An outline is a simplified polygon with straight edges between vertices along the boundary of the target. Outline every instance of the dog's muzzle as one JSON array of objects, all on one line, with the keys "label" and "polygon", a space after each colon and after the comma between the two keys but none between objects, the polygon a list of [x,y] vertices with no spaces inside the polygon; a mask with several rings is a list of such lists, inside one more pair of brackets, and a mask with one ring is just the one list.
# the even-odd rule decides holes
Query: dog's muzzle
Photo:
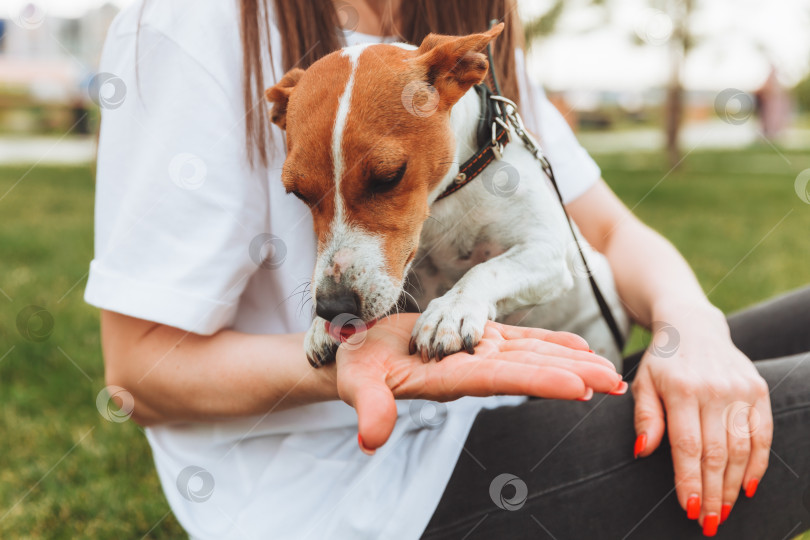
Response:
[{"label": "dog's muzzle", "polygon": [[319,290],[316,295],[316,314],[320,317],[328,321],[332,320],[343,314],[351,315],[359,318],[361,314],[361,301],[357,293],[350,289],[340,287],[330,291],[323,291]]}]

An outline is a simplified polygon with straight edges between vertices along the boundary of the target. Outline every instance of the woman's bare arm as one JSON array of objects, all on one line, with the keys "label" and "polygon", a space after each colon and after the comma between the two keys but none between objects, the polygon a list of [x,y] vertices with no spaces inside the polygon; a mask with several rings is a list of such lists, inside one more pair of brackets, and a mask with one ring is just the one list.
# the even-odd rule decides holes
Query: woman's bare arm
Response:
[{"label": "woman's bare arm", "polygon": [[447,401],[468,395],[481,396],[508,394],[567,399],[590,398],[594,392],[624,392],[627,388],[609,361],[589,352],[586,341],[572,334],[537,329],[517,328],[490,322],[473,356],[463,352],[448,356],[440,362],[423,363],[420,357],[408,353],[408,342],[418,314],[400,314],[384,318],[367,333],[358,347],[339,348],[337,363],[313,370],[303,353],[303,334],[273,335],[254,335],[225,330],[211,336],[203,336],[111,312],[102,312],[102,336],[108,384],[125,388],[136,400],[132,418],[144,425],[190,420],[208,420],[265,413],[314,402],[341,399],[357,408],[361,435],[369,452],[384,444],[393,429],[397,414],[394,399],[419,398]]},{"label": "woman's bare arm", "polygon": [[131,394],[136,402],[132,418],[143,426],[170,422],[253,415],[315,402],[338,399],[334,365],[315,370],[310,366],[303,352],[303,334],[256,335],[224,330],[210,336],[194,334],[172,327],[103,310],[101,319],[102,339],[107,384],[121,386]]},{"label": "woman's bare arm", "polygon": [[567,207],[572,217],[589,243],[608,258],[620,297],[635,321],[647,327],[655,320],[666,320],[668,311],[686,306],[710,316],[721,325],[726,324],[721,312],[709,303],[688,263],[670,242],[643,223],[621,202],[604,181],[600,181]]}]

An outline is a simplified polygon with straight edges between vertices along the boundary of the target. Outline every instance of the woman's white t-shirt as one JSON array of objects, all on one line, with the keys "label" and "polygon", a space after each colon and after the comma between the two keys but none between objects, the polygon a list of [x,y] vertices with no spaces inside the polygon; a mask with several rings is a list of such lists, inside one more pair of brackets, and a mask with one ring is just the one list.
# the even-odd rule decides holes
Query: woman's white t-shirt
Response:
[{"label": "woman's white t-shirt", "polygon": [[[274,151],[270,166],[251,168],[247,161],[237,0],[177,0],[148,2],[139,20],[140,1],[121,12],[109,30],[99,69],[115,83],[102,90],[103,110],[98,156],[95,228],[95,253],[84,298],[93,306],[207,335],[227,327],[250,333],[292,333],[307,330],[311,320],[310,307],[302,309],[296,292],[310,279],[316,257],[310,210],[283,190],[279,173],[284,158],[283,133],[273,126]],[[463,398],[449,404],[399,401],[400,416],[390,441],[371,458],[358,450],[356,411],[342,402],[325,402],[243,419],[153,427],[146,430],[164,492],[178,520],[193,538],[417,538],[426,526],[444,490],[478,410],[522,401],[521,397]],[[600,171],[576,140],[560,114],[523,72],[523,56],[518,50],[523,114],[528,127],[538,134],[554,166],[565,200],[571,201],[599,179]],[[282,76],[278,29],[272,28],[273,69],[267,69],[266,87]],[[357,33],[346,35],[350,44],[382,40]],[[507,471],[492,470],[492,477]]]}]

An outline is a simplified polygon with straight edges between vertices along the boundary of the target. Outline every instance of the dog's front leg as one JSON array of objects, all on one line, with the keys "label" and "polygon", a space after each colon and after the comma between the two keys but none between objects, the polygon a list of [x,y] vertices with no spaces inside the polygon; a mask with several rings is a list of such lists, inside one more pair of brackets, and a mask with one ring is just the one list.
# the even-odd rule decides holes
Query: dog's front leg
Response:
[{"label": "dog's front leg", "polygon": [[339,345],[329,334],[325,326],[326,321],[320,317],[316,316],[305,336],[305,350],[308,361],[315,368],[334,362],[337,349]]},{"label": "dog's front leg", "polygon": [[525,306],[535,305],[552,300],[573,287],[573,278],[564,261],[563,255],[544,249],[534,242],[514,245],[503,253],[471,268],[446,294],[431,301],[416,323],[412,333],[410,349],[412,353],[418,350],[425,361],[431,358],[441,359],[445,356],[464,350],[471,354],[482,337],[486,322]]}]

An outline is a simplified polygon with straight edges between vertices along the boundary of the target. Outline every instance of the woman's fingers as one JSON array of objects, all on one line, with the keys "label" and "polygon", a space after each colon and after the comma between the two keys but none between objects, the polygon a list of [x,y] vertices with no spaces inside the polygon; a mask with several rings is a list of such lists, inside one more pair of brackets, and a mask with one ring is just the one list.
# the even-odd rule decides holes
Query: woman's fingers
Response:
[{"label": "woman's fingers", "polygon": [[375,370],[352,369],[345,376],[341,376],[340,393],[342,399],[355,408],[358,416],[358,426],[359,444],[366,453],[372,453],[387,441],[393,430],[398,416],[394,397],[391,390],[385,383],[385,376]]},{"label": "woman's fingers", "polygon": [[702,464],[701,521],[705,536],[712,536],[716,534],[722,509],[724,490],[724,481],[729,452],[726,426],[723,421],[725,412],[721,404],[715,405],[716,400],[705,405],[701,411],[702,439]]},{"label": "woman's fingers", "polygon": [[590,347],[586,340],[580,336],[574,333],[558,331],[559,332],[552,332],[547,335],[544,340],[550,343],[554,343],[570,349],[585,351],[589,351]]},{"label": "woman's fingers", "polygon": [[632,390],[634,397],[634,424],[637,437],[634,446],[634,458],[647,457],[658,448],[663,438],[666,426],[663,406],[647,370],[641,369],[632,385]]},{"label": "woman's fingers", "polygon": [[747,497],[752,497],[756,491],[758,485],[768,466],[770,451],[773,435],[773,420],[767,384],[762,380],[762,387],[757,389],[756,393],[757,399],[750,411],[749,424],[751,431],[751,451],[747,468],[743,481],[743,489]]},{"label": "woman's fingers", "polygon": [[[432,399],[447,400],[466,395],[477,396],[504,395],[527,395],[558,399],[575,399],[585,396],[587,388],[581,377],[569,370],[550,365],[540,365],[536,362],[518,361],[516,357],[511,359],[501,356],[482,359],[475,359],[464,353],[456,353],[437,363],[431,362],[424,365],[426,372],[424,390]],[[516,355],[529,355],[532,353],[510,353]]]},{"label": "woman's fingers", "polygon": [[689,518],[697,520],[700,515],[702,484],[702,469],[701,465],[702,447],[702,436],[700,418],[700,413],[697,400],[690,397],[687,388],[679,391],[677,397],[673,396],[665,401],[668,423],[668,429],[675,475],[675,484],[679,502]]},{"label": "woman's fingers", "polygon": [[527,338],[513,338],[502,342],[499,346],[500,351],[522,351],[531,352],[537,354],[567,358],[582,362],[589,362],[601,365],[615,372],[615,366],[608,360],[587,350],[575,349],[559,344],[542,340]]},{"label": "woman's fingers", "polygon": [[497,331],[505,340],[510,340],[530,338],[558,344],[568,348],[577,350],[588,351],[589,347],[584,338],[569,332],[553,331],[537,328],[512,326],[492,321],[488,321],[487,326]]},{"label": "woman's fingers", "polygon": [[498,358],[503,360],[520,364],[527,364],[540,367],[552,367],[569,371],[581,378],[585,385],[597,392],[608,393],[616,390],[622,381],[621,377],[612,365],[606,366],[596,362],[575,360],[542,354],[537,354],[522,350],[500,352]]},{"label": "woman's fingers", "polygon": [[499,361],[497,368],[493,373],[493,393],[498,394],[527,395],[552,399],[576,399],[584,397],[587,393],[588,389],[582,378],[568,370],[551,366],[535,366],[509,361]]},{"label": "woman's fingers", "polygon": [[721,511],[720,524],[727,518],[739,495],[740,489],[749,460],[751,447],[750,443],[751,433],[751,427],[749,419],[752,406],[742,402],[736,402],[728,406],[724,420],[727,432],[728,458],[724,479],[723,500]]}]

